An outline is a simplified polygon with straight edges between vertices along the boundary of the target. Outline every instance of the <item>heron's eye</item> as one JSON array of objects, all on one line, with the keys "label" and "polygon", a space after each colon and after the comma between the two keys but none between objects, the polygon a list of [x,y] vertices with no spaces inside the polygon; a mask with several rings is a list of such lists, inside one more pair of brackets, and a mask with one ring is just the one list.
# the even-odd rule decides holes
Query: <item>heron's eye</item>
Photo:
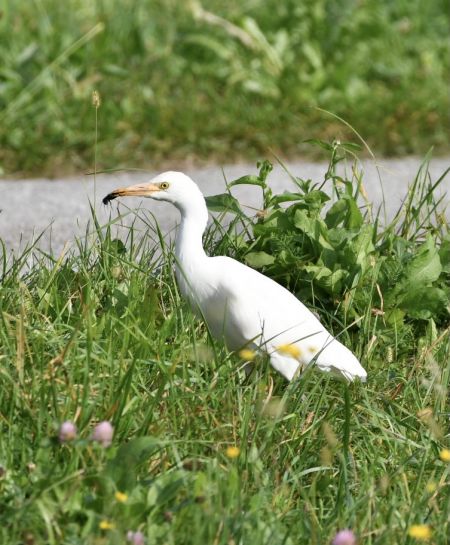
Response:
[{"label": "heron's eye", "polygon": [[160,189],[165,190],[169,188],[169,183],[167,182],[163,182],[159,184]]}]

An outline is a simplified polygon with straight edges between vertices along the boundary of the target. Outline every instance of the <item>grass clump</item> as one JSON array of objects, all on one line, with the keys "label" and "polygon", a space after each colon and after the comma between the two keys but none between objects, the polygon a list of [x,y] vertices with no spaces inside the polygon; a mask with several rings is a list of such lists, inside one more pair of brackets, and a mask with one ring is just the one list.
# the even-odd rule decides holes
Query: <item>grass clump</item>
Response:
[{"label": "grass clump", "polygon": [[[163,544],[242,543],[255,545],[328,544],[339,529],[350,528],[367,544],[412,543],[419,531],[442,544],[448,537],[449,440],[446,425],[450,369],[448,265],[448,226],[436,216],[435,185],[426,176],[426,161],[404,206],[393,222],[382,228],[378,216],[359,204],[363,179],[348,177],[337,169],[346,152],[346,145],[333,144],[327,177],[322,184],[293,177],[295,192],[273,196],[267,182],[271,164],[263,162],[258,173],[233,182],[259,184],[264,192],[262,210],[253,219],[244,214],[229,192],[208,200],[211,209],[234,212],[234,218],[225,230],[218,221],[204,239],[210,252],[240,256],[299,293],[361,358],[370,375],[367,385],[344,385],[313,371],[289,385],[260,361],[252,378],[244,382],[239,357],[210,342],[204,325],[195,320],[179,298],[173,276],[170,250],[161,237],[162,255],[155,251],[152,228],[138,241],[135,225],[121,241],[111,224],[78,241],[76,251],[59,259],[30,249],[14,261],[4,260],[0,291],[0,378],[0,537],[4,543],[123,543],[125,538]],[[427,286],[418,303],[408,299],[407,281],[412,290]],[[328,245],[336,249],[335,263],[329,263]]]},{"label": "grass clump", "polygon": [[78,170],[90,164],[92,144],[91,92],[98,90],[102,99],[99,156],[110,158],[104,168],[130,163],[153,164],[164,159],[217,158],[228,162],[234,157],[259,155],[269,147],[290,154],[308,151],[300,142],[310,136],[327,139],[333,136],[347,137],[346,129],[315,107],[333,111],[365,133],[371,146],[382,154],[424,153],[432,145],[443,150],[448,146],[449,98],[448,90],[449,54],[447,4],[442,0],[427,3],[368,0],[362,3],[319,0],[310,2],[259,0],[244,4],[238,1],[180,2],[124,0],[119,8],[114,0],[69,0],[63,4],[55,0],[40,2],[5,3],[0,20],[0,47],[2,62],[0,74],[0,165],[6,172],[56,172]]}]

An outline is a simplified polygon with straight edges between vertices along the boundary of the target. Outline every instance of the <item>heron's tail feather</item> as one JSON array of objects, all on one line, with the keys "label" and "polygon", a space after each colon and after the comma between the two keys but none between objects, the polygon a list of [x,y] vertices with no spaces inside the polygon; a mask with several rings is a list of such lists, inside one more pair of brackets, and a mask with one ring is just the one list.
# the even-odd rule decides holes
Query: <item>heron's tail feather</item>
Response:
[{"label": "heron's tail feather", "polygon": [[321,371],[331,373],[338,378],[342,378],[348,381],[352,381],[358,379],[365,383],[367,376],[367,372],[353,353],[338,341],[334,339],[319,353],[316,359],[316,364]]},{"label": "heron's tail feather", "polygon": [[[316,344],[314,347],[310,342],[303,341],[282,347],[279,346],[270,353],[270,361],[272,366],[287,379],[291,380],[309,365],[316,365],[323,372],[330,373],[336,377],[350,382],[358,379],[365,382],[367,377],[367,373],[353,353],[333,337],[329,336],[323,348],[319,349]],[[290,351],[285,348],[290,346]]]}]

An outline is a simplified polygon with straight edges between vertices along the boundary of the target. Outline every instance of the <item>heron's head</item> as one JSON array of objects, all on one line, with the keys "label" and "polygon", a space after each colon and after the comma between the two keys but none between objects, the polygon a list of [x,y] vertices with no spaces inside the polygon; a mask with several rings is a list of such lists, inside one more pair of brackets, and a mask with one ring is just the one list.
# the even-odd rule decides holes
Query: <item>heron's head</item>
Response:
[{"label": "heron's head", "polygon": [[105,204],[119,197],[130,196],[148,197],[157,200],[167,201],[170,202],[179,208],[183,208],[195,199],[203,196],[194,181],[182,172],[169,171],[160,174],[150,181],[127,187],[116,189],[104,197],[103,202]]}]

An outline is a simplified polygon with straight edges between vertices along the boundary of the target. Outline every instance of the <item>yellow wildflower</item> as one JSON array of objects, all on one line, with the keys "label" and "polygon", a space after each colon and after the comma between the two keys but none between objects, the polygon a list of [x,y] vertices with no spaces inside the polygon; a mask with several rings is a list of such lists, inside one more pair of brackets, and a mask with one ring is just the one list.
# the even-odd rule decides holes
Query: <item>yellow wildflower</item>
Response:
[{"label": "yellow wildflower", "polygon": [[426,491],[431,494],[435,492],[437,488],[437,484],[435,482],[431,481],[429,481],[426,486]]},{"label": "yellow wildflower", "polygon": [[240,453],[240,449],[236,446],[228,446],[226,450],[226,456],[231,459],[234,459],[238,457]]},{"label": "yellow wildflower", "polygon": [[293,344],[283,344],[285,345],[280,345],[277,347],[277,351],[281,353],[281,354],[288,355],[294,358],[299,358],[301,354],[301,351],[299,347]]},{"label": "yellow wildflower", "polygon": [[240,358],[247,361],[251,361],[256,357],[256,353],[252,350],[247,348],[243,348],[245,349],[240,350],[238,354]]},{"label": "yellow wildflower", "polygon": [[128,499],[128,495],[119,491],[116,491],[115,494],[115,498],[118,502],[123,503],[125,503]]},{"label": "yellow wildflower", "polygon": [[414,538],[421,541],[428,541],[432,536],[432,532],[429,526],[425,524],[419,524],[415,525],[412,525],[410,528],[408,533],[410,537]]},{"label": "yellow wildflower", "polygon": [[105,530],[111,530],[115,528],[115,524],[114,523],[107,520],[102,520],[99,525],[100,529]]},{"label": "yellow wildflower", "polygon": [[450,462],[450,450],[448,449],[442,449],[439,456],[440,456],[440,459],[444,462]]}]

